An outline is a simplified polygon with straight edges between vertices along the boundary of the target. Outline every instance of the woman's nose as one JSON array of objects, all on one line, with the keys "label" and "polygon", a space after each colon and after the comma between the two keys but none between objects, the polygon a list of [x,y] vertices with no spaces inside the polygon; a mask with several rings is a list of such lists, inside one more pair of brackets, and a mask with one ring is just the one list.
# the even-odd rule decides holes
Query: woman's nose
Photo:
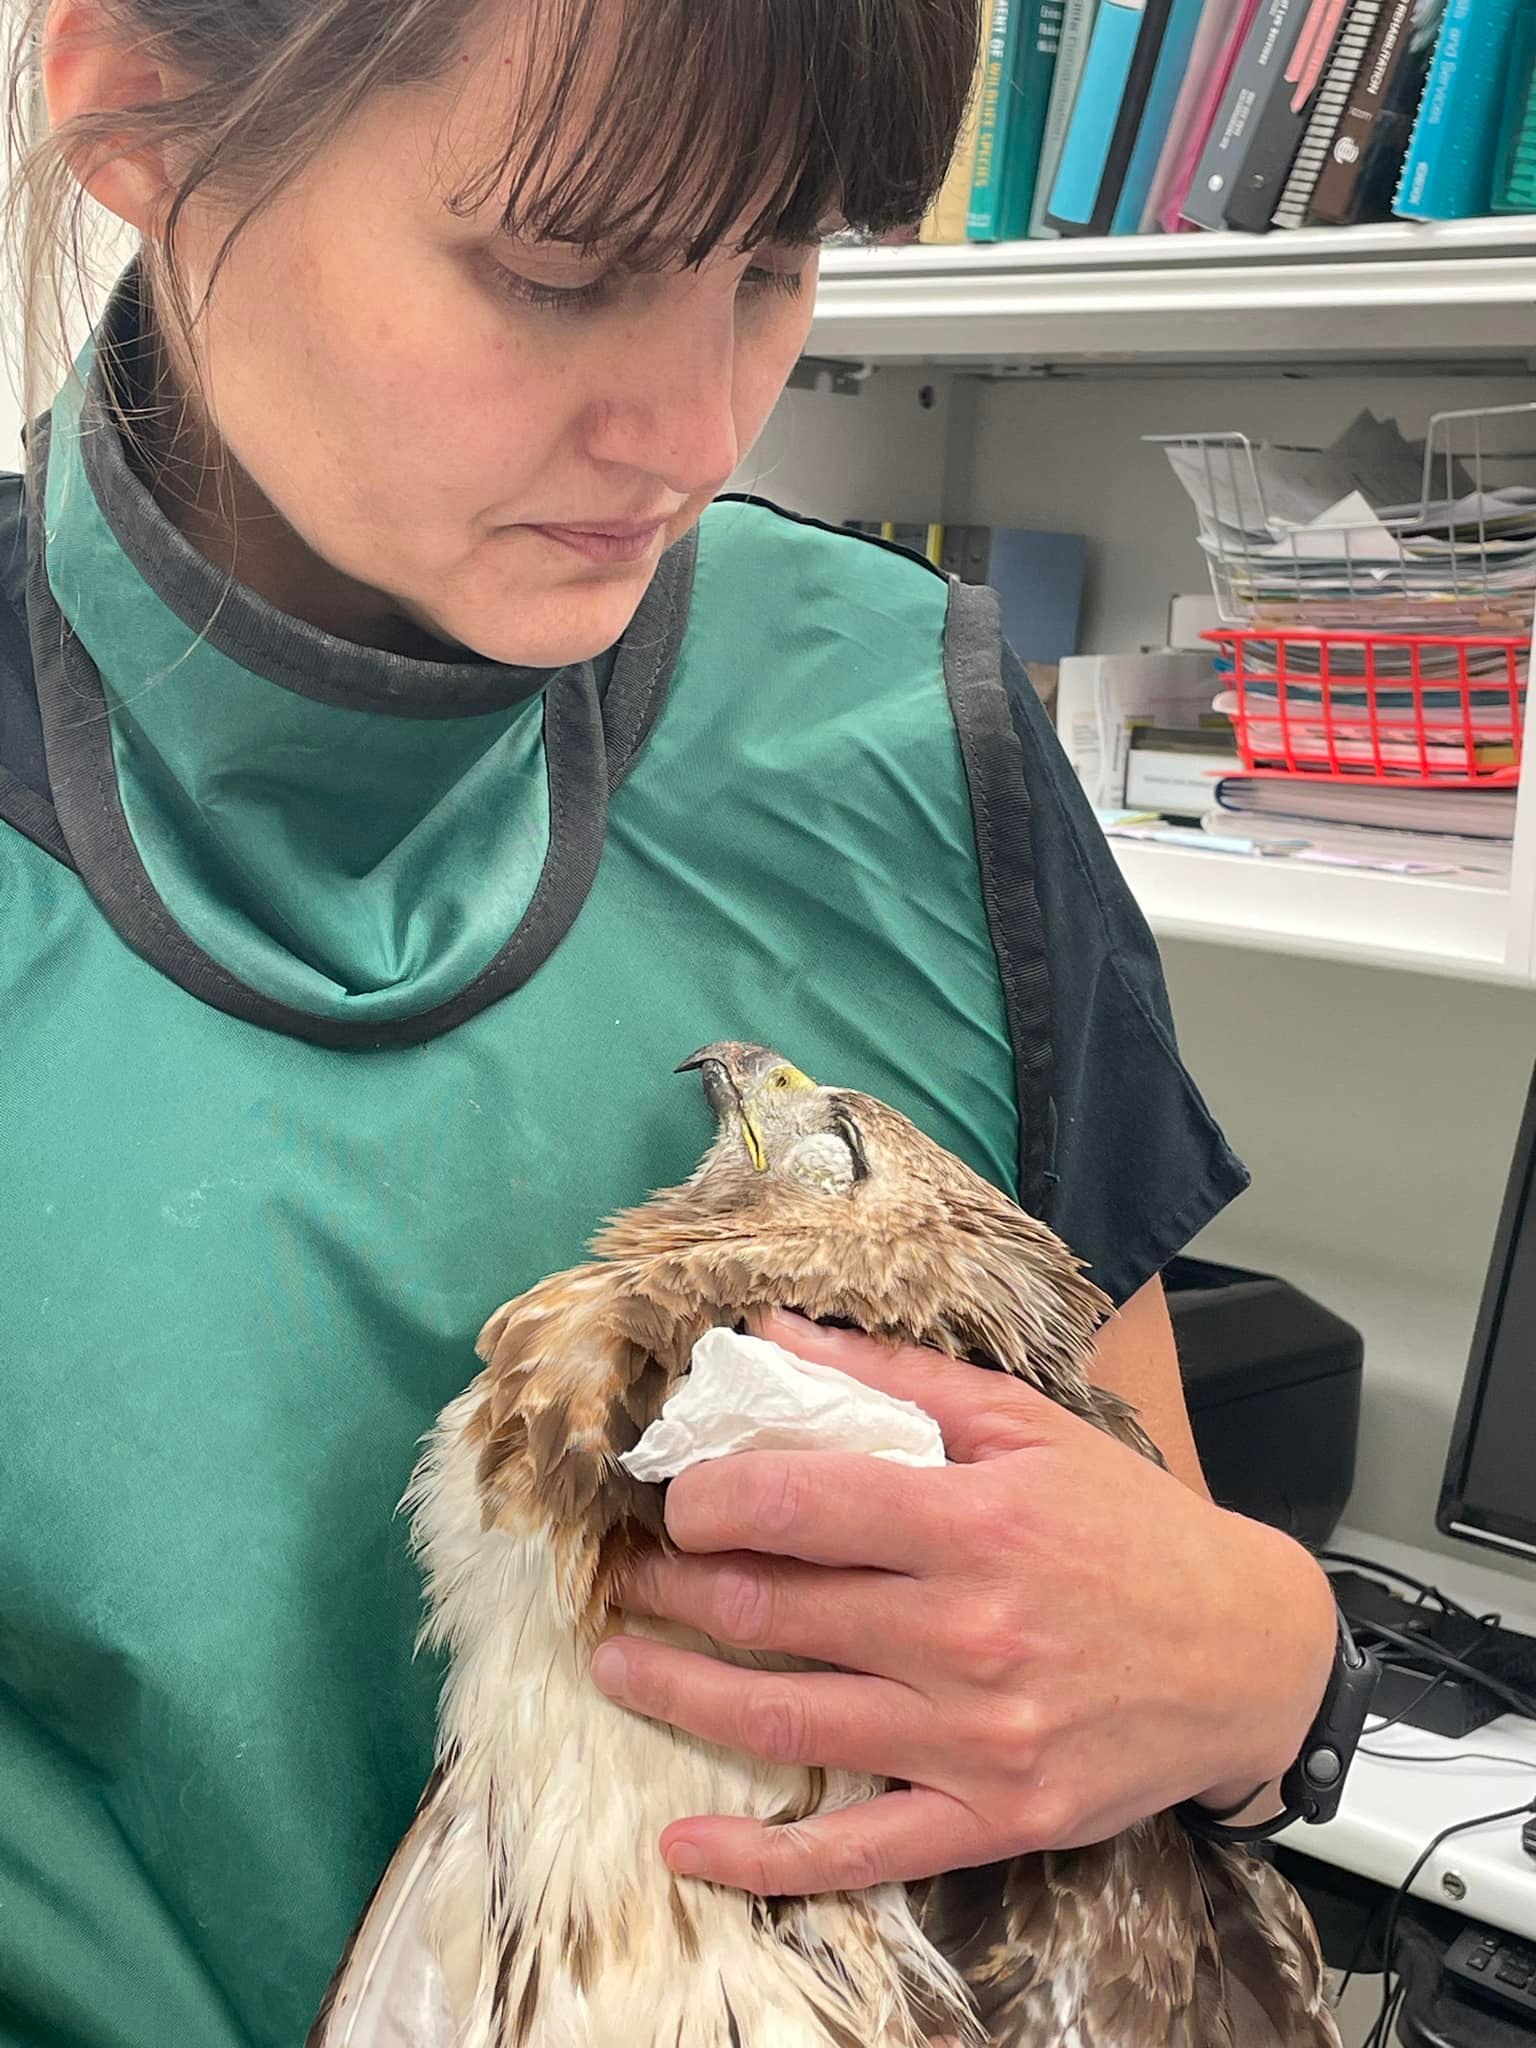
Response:
[{"label": "woman's nose", "polygon": [[595,459],[643,470],[661,479],[670,490],[686,497],[723,487],[738,466],[741,452],[735,409],[736,359],[735,322],[728,306],[676,322],[640,323],[609,377],[608,394],[598,409],[589,433],[589,454]]}]

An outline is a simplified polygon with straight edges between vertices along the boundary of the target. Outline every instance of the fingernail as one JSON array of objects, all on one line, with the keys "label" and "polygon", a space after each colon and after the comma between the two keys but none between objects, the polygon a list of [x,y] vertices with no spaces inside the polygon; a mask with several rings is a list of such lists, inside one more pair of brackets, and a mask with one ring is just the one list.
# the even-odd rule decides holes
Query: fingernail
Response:
[{"label": "fingernail", "polygon": [[620,1698],[625,1690],[627,1661],[624,1649],[610,1640],[600,1645],[593,1655],[590,1665],[591,1674],[595,1682],[604,1693],[613,1698]]},{"label": "fingernail", "polygon": [[676,1875],[697,1876],[704,1870],[706,1860],[703,1850],[696,1844],[685,1840],[669,1844],[666,1853],[666,1859],[669,1867]]}]

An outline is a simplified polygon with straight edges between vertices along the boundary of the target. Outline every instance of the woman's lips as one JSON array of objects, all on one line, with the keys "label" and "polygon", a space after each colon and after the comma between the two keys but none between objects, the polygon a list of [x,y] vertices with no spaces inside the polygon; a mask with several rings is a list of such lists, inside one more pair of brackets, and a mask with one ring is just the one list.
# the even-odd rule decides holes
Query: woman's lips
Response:
[{"label": "woman's lips", "polygon": [[596,562],[620,563],[637,561],[649,553],[665,528],[665,521],[656,521],[642,526],[630,525],[591,526],[563,525],[532,525],[531,530]]}]

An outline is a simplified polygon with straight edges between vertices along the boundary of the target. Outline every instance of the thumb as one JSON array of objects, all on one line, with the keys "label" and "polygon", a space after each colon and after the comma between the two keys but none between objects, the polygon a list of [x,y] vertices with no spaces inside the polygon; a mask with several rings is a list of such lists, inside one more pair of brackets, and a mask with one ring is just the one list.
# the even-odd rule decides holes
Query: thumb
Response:
[{"label": "thumb", "polygon": [[922,1408],[938,1424],[951,1462],[980,1462],[1057,1441],[1071,1418],[1049,1399],[1013,1376],[912,1345],[892,1345],[853,1331],[822,1326],[789,1311],[775,1310],[750,1317],[751,1332],[803,1359],[839,1370],[867,1385]]}]

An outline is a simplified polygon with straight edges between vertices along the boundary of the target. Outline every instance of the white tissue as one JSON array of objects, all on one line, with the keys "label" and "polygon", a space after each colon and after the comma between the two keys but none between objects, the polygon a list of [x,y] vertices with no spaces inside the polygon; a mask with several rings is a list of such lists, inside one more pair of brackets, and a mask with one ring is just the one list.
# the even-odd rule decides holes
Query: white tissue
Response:
[{"label": "white tissue", "polygon": [[671,1478],[694,1464],[749,1449],[817,1449],[861,1452],[910,1466],[937,1466],[946,1462],[941,1432],[931,1417],[912,1403],[892,1397],[830,1367],[800,1359],[777,1345],[721,1327],[706,1331],[693,1348],[691,1370],[638,1443],[618,1460],[635,1479],[653,1482]]}]

